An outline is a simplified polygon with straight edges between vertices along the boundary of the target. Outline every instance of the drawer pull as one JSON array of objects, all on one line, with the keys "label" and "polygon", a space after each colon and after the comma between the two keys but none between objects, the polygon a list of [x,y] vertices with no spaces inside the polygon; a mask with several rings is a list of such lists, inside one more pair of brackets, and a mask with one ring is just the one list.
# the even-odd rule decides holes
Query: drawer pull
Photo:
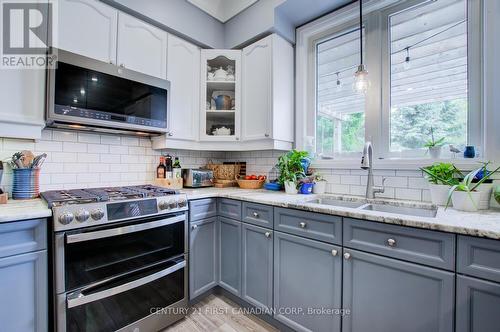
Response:
[{"label": "drawer pull", "polygon": [[192,230],[194,230],[198,228],[198,225],[193,225],[191,226]]},{"label": "drawer pull", "polygon": [[299,225],[301,228],[304,228],[308,225],[304,222],[300,222]]},{"label": "drawer pull", "polygon": [[270,238],[271,234],[270,232],[265,232],[265,236],[268,238]]},{"label": "drawer pull", "polygon": [[343,255],[346,260],[349,260],[351,258],[351,254],[347,252],[345,253],[343,254],[345,255]]},{"label": "drawer pull", "polygon": [[253,212],[253,216],[256,218],[259,218],[259,214],[257,212]]},{"label": "drawer pull", "polygon": [[391,238],[390,237],[387,241],[387,244],[392,247],[396,246],[396,240],[395,240]]},{"label": "drawer pull", "polygon": [[337,250],[333,249],[331,252],[333,256],[337,256],[338,252]]}]

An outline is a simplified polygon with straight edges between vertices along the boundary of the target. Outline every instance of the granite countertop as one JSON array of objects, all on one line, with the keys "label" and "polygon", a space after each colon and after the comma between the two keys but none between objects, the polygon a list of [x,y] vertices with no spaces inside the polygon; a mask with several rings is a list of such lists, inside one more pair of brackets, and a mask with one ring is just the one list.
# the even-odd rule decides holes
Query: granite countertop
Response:
[{"label": "granite countertop", "polygon": [[0,204],[0,223],[5,222],[17,221],[21,220],[41,218],[46,218],[51,216],[52,214],[51,210],[48,208],[46,203],[41,199],[18,200],[14,200],[10,199],[6,204]]},{"label": "granite countertop", "polygon": [[[292,208],[321,213],[399,225],[454,233],[494,239],[500,239],[500,210],[490,210],[472,213],[459,211],[449,208],[439,207],[435,218],[423,217],[364,210],[327,205],[308,203],[307,201],[320,197],[326,197],[336,199],[358,201],[363,199],[359,197],[334,195],[325,194],[321,195],[288,195],[282,192],[275,192],[263,190],[246,190],[235,188],[226,188],[222,189],[212,188],[202,188],[198,189],[183,189],[182,192],[187,194],[189,200],[214,197],[224,197],[244,201],[266,204],[281,207]],[[418,202],[378,199],[369,202],[385,204],[389,203],[409,207],[433,208],[431,204]]]}]

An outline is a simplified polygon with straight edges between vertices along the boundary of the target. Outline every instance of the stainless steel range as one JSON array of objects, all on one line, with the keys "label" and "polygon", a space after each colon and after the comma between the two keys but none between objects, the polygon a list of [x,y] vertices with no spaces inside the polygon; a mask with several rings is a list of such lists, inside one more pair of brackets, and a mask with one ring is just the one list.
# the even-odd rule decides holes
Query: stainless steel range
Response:
[{"label": "stainless steel range", "polygon": [[187,197],[178,192],[150,185],[139,186],[53,191],[41,193],[53,211],[53,234],[52,239],[55,330],[60,331],[135,331],[157,331],[183,317],[187,306],[188,277],[187,266]]}]

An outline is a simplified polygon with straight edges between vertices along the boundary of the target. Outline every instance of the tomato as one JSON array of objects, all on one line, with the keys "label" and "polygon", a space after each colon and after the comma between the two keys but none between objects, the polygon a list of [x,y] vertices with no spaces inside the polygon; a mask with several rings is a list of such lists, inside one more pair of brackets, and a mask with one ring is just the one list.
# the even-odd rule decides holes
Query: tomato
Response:
[{"label": "tomato", "polygon": [[257,176],[256,175],[252,175],[250,176],[251,180],[257,180]]},{"label": "tomato", "polygon": [[246,180],[251,180],[251,176],[248,175],[243,178]]}]

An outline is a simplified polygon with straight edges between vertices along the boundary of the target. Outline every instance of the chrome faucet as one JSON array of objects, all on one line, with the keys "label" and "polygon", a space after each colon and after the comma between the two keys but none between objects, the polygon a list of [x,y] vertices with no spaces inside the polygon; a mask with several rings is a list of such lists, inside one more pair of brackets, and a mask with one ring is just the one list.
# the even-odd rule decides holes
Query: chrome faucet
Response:
[{"label": "chrome faucet", "polygon": [[384,184],[386,179],[384,177],[382,180],[382,187],[374,186],[373,171],[372,169],[373,165],[373,150],[372,143],[369,141],[365,143],[365,144],[361,161],[361,169],[368,170],[368,175],[366,191],[366,199],[373,199],[376,193],[382,193],[385,191]]}]

